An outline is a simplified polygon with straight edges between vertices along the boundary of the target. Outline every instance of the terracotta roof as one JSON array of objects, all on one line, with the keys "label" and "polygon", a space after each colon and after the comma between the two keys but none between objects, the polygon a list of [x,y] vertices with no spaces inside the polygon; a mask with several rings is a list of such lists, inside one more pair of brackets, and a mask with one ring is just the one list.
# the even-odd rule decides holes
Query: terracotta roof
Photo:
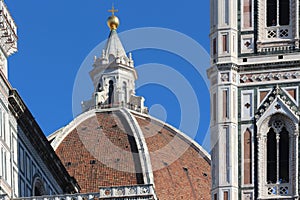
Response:
[{"label": "terracotta roof", "polygon": [[135,116],[145,136],[151,159],[152,166],[155,166],[154,173],[155,187],[157,195],[161,199],[210,199],[210,186],[211,182],[210,169],[210,162],[203,152],[191,143],[183,138],[182,135],[169,127],[157,121],[147,117]]},{"label": "terracotta roof", "polygon": [[52,145],[66,167],[70,174],[76,178],[81,188],[81,192],[95,192],[99,191],[99,186],[114,186],[144,184],[154,184],[155,190],[159,199],[210,199],[210,159],[209,154],[196,143],[182,133],[171,126],[148,116],[133,112],[126,109],[94,110],[85,113],[75,119],[67,126],[49,137],[52,141]]},{"label": "terracotta roof", "polygon": [[[137,153],[137,148],[132,135],[126,133],[122,130],[125,125],[116,118],[112,112],[104,112],[95,114],[88,119],[79,124],[74,128],[60,144],[56,150],[56,152],[61,159],[71,176],[74,176],[80,185],[82,193],[99,191],[99,186],[116,186],[142,184],[143,182],[142,175],[138,173],[136,175],[135,171],[138,171],[140,167],[138,158],[129,152]],[[129,153],[125,155],[121,154],[112,147],[114,147]],[[107,144],[109,140],[112,144]]]}]

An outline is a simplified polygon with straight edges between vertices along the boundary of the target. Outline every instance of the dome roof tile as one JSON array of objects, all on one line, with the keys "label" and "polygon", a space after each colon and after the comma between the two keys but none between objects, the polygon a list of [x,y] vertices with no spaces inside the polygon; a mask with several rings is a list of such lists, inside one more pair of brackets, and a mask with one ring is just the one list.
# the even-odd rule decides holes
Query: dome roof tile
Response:
[{"label": "dome roof tile", "polygon": [[[51,136],[52,142],[57,153],[65,165],[70,174],[76,178],[83,192],[98,192],[100,186],[122,186],[142,184],[149,184],[145,182],[146,171],[144,171],[141,153],[144,148],[144,155],[150,157],[146,164],[150,165],[152,177],[150,184],[153,184],[156,192],[159,199],[210,199],[210,158],[207,152],[193,141],[176,129],[169,125],[149,116],[137,113],[124,109],[109,111],[95,110],[84,113],[85,117],[80,116],[71,123],[73,128],[67,127]],[[143,138],[137,138],[135,131],[141,132]],[[130,116],[123,114],[127,112]],[[145,140],[145,144],[140,141]],[[135,126],[136,130],[132,130]]]}]

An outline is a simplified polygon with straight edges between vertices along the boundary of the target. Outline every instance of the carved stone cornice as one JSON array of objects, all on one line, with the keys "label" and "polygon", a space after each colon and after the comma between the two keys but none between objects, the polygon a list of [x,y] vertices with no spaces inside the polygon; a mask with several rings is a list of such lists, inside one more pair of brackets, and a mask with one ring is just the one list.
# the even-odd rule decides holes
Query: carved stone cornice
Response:
[{"label": "carved stone cornice", "polygon": [[[287,67],[291,70],[295,70],[300,68],[300,60],[290,60],[288,61],[275,62],[271,62],[257,63],[258,64],[253,63],[245,65],[240,65],[238,66],[239,72],[248,72],[255,71],[268,70],[272,70],[276,69],[279,70],[283,70],[287,68]],[[272,61],[271,57],[270,60],[271,61]]]},{"label": "carved stone cornice", "polygon": [[282,70],[280,71],[274,71],[272,72],[268,71],[260,73],[240,73],[240,83],[251,83],[256,82],[260,83],[264,82],[277,81],[284,80],[282,81],[293,80],[299,80],[300,78],[300,70],[293,70],[295,71],[287,70]]},{"label": "carved stone cornice", "polygon": [[219,64],[217,65],[217,69],[220,71],[228,71],[232,70],[234,71],[238,71],[238,65],[237,65],[233,63],[229,63],[225,64]]}]

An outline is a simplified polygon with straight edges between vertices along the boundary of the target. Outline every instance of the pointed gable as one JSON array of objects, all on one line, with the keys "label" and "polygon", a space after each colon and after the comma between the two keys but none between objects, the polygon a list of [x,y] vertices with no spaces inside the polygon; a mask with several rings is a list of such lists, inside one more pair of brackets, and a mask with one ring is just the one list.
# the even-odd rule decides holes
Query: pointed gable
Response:
[{"label": "pointed gable", "polygon": [[293,117],[298,119],[300,114],[298,106],[295,103],[290,97],[290,95],[286,93],[286,91],[282,89],[278,86],[276,86],[269,95],[265,98],[263,102],[256,112],[255,117],[256,121],[260,121],[260,118],[265,118],[263,117],[268,116],[277,113],[283,113],[290,116],[292,115]]}]

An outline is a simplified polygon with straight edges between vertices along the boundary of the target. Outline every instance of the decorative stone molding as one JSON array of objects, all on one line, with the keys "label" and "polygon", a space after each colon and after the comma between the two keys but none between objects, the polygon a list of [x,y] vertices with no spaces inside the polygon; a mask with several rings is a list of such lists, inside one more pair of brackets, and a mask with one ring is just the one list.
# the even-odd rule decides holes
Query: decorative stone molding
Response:
[{"label": "decorative stone molding", "polygon": [[246,200],[253,200],[254,198],[253,197],[253,193],[249,192],[245,192],[243,195],[243,199]]},{"label": "decorative stone molding", "polygon": [[221,73],[221,82],[229,82],[229,73]]},{"label": "decorative stone molding", "polygon": [[55,195],[51,195],[35,197],[25,197],[15,198],[12,200],[76,200],[90,200],[99,199],[100,195],[99,193],[86,193],[84,194],[80,193],[76,193],[78,194],[73,194]]},{"label": "decorative stone molding", "polygon": [[297,14],[295,13],[299,13],[295,11],[298,9],[296,9],[298,5],[296,5],[296,1],[290,1],[291,6],[292,10],[292,12],[290,12],[291,18],[291,24],[293,24],[292,29],[292,33],[294,37],[295,39],[296,37],[295,43],[295,47],[298,48],[299,48],[299,42],[297,38],[298,31],[296,30],[298,29],[297,26]]},{"label": "decorative stone molding", "polygon": [[73,199],[82,200],[89,200],[102,199],[111,200],[115,199],[115,200],[119,199],[130,200],[141,199],[139,200],[145,199],[150,200],[157,200],[153,185],[135,185],[131,186],[126,186],[104,187],[100,187],[100,191],[97,193],[88,193],[82,194],[84,193],[73,194],[55,195],[51,195],[35,197],[24,197],[12,199],[15,200],[75,200]]},{"label": "decorative stone molding", "polygon": [[240,77],[240,82],[243,83],[261,82],[276,81],[284,79],[287,80],[298,79],[300,76],[300,71],[283,71],[279,72],[258,73],[252,74],[241,74]]},{"label": "decorative stone molding", "polygon": [[250,34],[248,36],[248,34],[246,35],[241,35],[241,53],[253,53],[254,51],[254,47],[255,45],[253,41],[254,41],[254,35]]},{"label": "decorative stone molding", "polygon": [[157,198],[154,191],[153,185],[138,185],[134,186],[130,186],[102,187],[100,189],[100,195],[99,199],[133,199],[131,198],[138,199],[151,199],[156,200]]}]

